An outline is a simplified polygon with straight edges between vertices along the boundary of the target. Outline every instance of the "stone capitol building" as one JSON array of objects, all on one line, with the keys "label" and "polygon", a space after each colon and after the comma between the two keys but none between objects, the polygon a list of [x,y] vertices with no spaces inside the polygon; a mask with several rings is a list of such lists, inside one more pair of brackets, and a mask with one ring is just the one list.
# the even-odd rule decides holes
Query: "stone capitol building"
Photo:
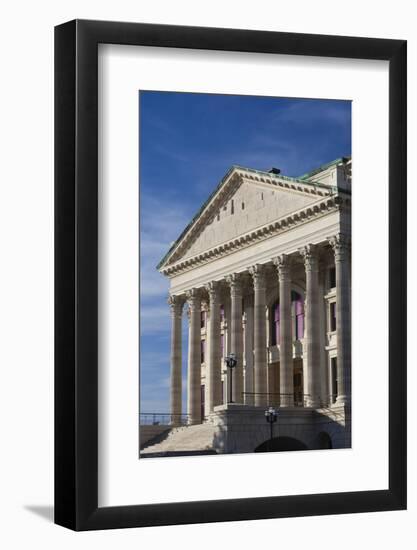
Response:
[{"label": "stone capitol building", "polygon": [[[266,172],[233,165],[158,265],[158,270],[170,280],[169,306],[171,318],[170,415],[167,421],[140,426],[141,456],[166,456],[178,454],[238,453],[268,450],[288,450],[342,448],[351,447],[351,268],[351,159],[344,156],[297,178],[285,176],[276,167]],[[182,364],[184,353],[187,358],[187,411],[182,410]],[[265,414],[269,407],[273,407],[277,414],[272,437]],[[182,340],[182,323],[188,323],[188,345],[186,350]],[[229,366],[231,353],[235,361],[234,369]]]}]

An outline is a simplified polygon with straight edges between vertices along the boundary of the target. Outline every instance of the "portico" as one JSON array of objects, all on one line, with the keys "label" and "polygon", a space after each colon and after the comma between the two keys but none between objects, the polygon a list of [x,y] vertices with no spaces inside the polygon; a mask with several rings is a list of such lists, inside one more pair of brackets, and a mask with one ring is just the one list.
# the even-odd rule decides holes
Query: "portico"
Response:
[{"label": "portico", "polygon": [[[339,159],[320,170],[297,179],[240,167],[233,167],[158,266],[159,270],[170,278],[171,338],[171,424],[178,424],[181,417],[182,355],[187,352],[187,406],[188,424],[196,424],[207,421],[230,401],[229,378],[233,376],[232,401],[241,407],[264,407],[272,404],[289,410],[293,408],[319,409],[350,406],[350,159]],[[183,349],[181,326],[188,321],[188,350]],[[236,355],[237,366],[227,371],[225,357],[232,352]]]}]

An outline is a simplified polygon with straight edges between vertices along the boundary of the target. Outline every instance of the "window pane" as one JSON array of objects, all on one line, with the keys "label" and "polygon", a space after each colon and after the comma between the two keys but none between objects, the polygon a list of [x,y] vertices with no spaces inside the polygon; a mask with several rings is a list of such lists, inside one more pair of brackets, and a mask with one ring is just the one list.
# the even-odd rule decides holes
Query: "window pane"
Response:
[{"label": "window pane", "polygon": [[333,301],[330,305],[330,330],[333,331],[331,332],[336,331],[336,303],[334,302]]},{"label": "window pane", "polygon": [[204,363],[205,361],[205,348],[206,350],[205,344],[206,344],[205,340],[201,340],[201,363]]},{"label": "window pane", "polygon": [[336,286],[336,271],[334,267],[329,269],[329,284],[330,288],[335,288]]},{"label": "window pane", "polygon": [[304,313],[301,313],[296,316],[296,339],[300,339],[304,338]]}]

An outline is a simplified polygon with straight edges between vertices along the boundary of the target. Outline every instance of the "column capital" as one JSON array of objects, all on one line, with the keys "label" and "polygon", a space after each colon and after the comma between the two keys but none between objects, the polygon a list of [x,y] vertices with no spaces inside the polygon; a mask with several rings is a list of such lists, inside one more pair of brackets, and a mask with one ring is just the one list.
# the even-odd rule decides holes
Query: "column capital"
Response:
[{"label": "column capital", "polygon": [[183,308],[185,301],[184,297],[181,295],[169,295],[168,299],[167,301],[171,309],[171,315],[176,316],[181,316],[182,314]]},{"label": "column capital", "polygon": [[196,288],[192,288],[186,292],[186,297],[189,308],[191,311],[200,310],[201,308],[201,290]]},{"label": "column capital", "polygon": [[343,234],[340,233],[330,237],[327,239],[332,248],[334,252],[336,262],[337,261],[343,261],[346,259],[350,249],[350,238]]},{"label": "column capital", "polygon": [[234,273],[227,276],[226,277],[226,281],[230,288],[232,298],[233,297],[242,295],[243,288],[242,283],[242,278],[241,274]]},{"label": "column capital", "polygon": [[211,281],[205,285],[205,289],[206,289],[209,295],[210,304],[215,301],[218,301],[220,297],[221,286],[219,281]]},{"label": "column capital", "polygon": [[264,290],[266,286],[265,270],[265,266],[261,264],[256,264],[256,265],[249,267],[249,272],[253,279],[254,287],[255,290],[259,290],[263,289]]},{"label": "column capital", "polygon": [[306,271],[318,271],[319,266],[318,263],[318,253],[317,246],[312,244],[307,244],[299,249],[299,252],[304,259],[305,267]]},{"label": "column capital", "polygon": [[282,254],[274,258],[273,257],[273,262],[277,269],[279,277],[279,280],[283,280],[288,278],[290,276],[291,270],[292,258],[287,254]]}]

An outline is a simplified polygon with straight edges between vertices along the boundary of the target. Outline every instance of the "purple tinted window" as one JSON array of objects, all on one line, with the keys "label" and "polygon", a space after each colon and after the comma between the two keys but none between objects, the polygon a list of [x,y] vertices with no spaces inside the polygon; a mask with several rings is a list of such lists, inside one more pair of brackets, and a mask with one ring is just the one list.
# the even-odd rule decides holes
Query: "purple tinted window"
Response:
[{"label": "purple tinted window", "polygon": [[302,339],[304,336],[304,306],[302,298],[298,298],[295,302],[296,327],[296,339]]},{"label": "purple tinted window", "polygon": [[296,339],[302,339],[304,336],[304,314],[300,314],[296,316],[296,329],[297,333],[296,335]]},{"label": "purple tinted window", "polygon": [[[302,297],[298,293],[294,292],[292,294],[292,300],[294,304],[295,324],[295,334],[293,335],[294,339],[300,339],[304,338],[304,302]],[[276,345],[280,343],[280,312],[279,303],[276,303],[273,308],[272,314],[273,318],[271,325],[271,344]]]},{"label": "purple tinted window", "polygon": [[221,334],[220,342],[221,344],[221,357],[225,356],[224,355],[224,334]]},{"label": "purple tinted window", "polygon": [[224,321],[224,305],[221,305],[220,308],[220,320],[223,321]]},{"label": "purple tinted window", "polygon": [[274,314],[274,320],[275,322],[279,321],[280,317],[280,311],[279,304],[277,304],[275,305]]},{"label": "purple tinted window", "polygon": [[201,328],[205,328],[206,324],[206,313],[205,311],[201,311]]}]

